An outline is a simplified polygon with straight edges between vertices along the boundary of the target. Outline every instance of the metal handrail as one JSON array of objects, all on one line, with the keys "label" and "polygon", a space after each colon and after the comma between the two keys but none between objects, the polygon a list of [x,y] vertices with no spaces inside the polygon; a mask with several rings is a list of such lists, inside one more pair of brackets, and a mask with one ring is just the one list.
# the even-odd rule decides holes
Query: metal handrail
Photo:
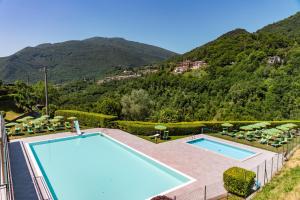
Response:
[{"label": "metal handrail", "polygon": [[12,180],[10,162],[9,151],[7,134],[5,128],[4,124],[4,119],[2,115],[0,115],[0,129],[1,143],[2,141],[1,148],[1,156],[3,160],[1,161],[2,169],[2,174],[0,174],[4,176],[4,183],[2,183],[2,186],[5,186],[6,190],[6,199],[9,200],[14,200],[14,194]]}]

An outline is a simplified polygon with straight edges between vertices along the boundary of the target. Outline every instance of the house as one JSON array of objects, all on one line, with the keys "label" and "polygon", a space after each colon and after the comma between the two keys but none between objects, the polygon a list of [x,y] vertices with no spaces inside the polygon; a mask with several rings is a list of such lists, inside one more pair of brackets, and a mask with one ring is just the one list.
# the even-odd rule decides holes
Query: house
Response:
[{"label": "house", "polygon": [[283,59],[282,59],[278,56],[270,56],[272,57],[268,57],[267,63],[271,65],[278,64],[282,64],[283,63]]},{"label": "house", "polygon": [[203,61],[194,61],[193,63],[192,61],[191,69],[195,70],[193,69],[199,69],[207,65],[207,63]]},{"label": "house", "polygon": [[185,60],[185,61],[178,63],[177,67],[174,69],[174,73],[180,73],[180,74],[185,72],[189,70],[192,70],[199,69],[208,65],[207,64],[205,61],[195,61]]}]

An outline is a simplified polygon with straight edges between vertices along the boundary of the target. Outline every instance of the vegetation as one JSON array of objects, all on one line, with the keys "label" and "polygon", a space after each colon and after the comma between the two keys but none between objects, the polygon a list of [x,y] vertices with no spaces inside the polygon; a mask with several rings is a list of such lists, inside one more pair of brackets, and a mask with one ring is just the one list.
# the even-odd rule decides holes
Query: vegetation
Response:
[{"label": "vegetation", "polygon": [[143,135],[139,135],[137,136],[143,139],[147,140],[154,143],[161,143],[174,140],[180,139],[191,136],[192,135],[187,135],[171,136],[173,135],[169,136],[168,140],[163,139],[159,138],[159,137],[155,139],[155,138]]},{"label": "vegetation", "polygon": [[[118,127],[129,132],[130,133],[137,135],[146,135],[144,136],[154,135],[156,132],[155,128],[154,128],[157,123],[151,122],[131,121],[116,121]],[[204,125],[200,122],[179,122],[177,123],[160,123],[165,126],[166,126],[169,131],[170,136],[183,136],[195,134],[199,134],[201,131],[201,129]]]},{"label": "vegetation", "polygon": [[110,122],[117,118],[114,116],[107,115],[95,113],[78,111],[74,110],[57,110],[55,113],[56,116],[64,116],[65,118],[72,117],[76,117],[80,122],[82,124],[86,126],[95,127],[105,127],[109,126]]},{"label": "vegetation", "polygon": [[298,149],[285,165],[283,169],[268,183],[255,195],[253,199],[256,200],[295,200],[300,199],[300,150]]},{"label": "vegetation", "polygon": [[[299,27],[286,28],[300,20],[300,14],[296,15],[274,25],[270,28],[261,30],[255,33],[250,33],[242,29],[238,29],[225,34],[217,39],[180,56],[176,56],[159,65],[159,72],[128,80],[112,81],[98,85],[92,80],[83,80],[52,86],[50,102],[52,109],[77,110],[88,112],[102,113],[110,115],[116,115],[119,119],[160,122],[164,123],[186,121],[203,121],[218,120],[222,121],[231,120],[253,121],[260,120],[298,120],[300,116],[300,47],[294,35],[299,32]],[[27,85],[19,82],[11,88],[10,94],[18,93],[16,98],[11,95],[6,95],[0,98],[8,98],[6,105],[13,99],[16,105],[24,110],[33,109],[34,104],[43,104],[43,84]],[[87,41],[76,41],[50,45],[44,45],[23,50],[37,52],[36,58],[42,59],[41,54],[45,54],[44,61],[48,59],[46,50],[53,48],[59,52],[67,45],[78,45],[102,42],[106,44],[104,39],[95,38]],[[177,75],[170,73],[179,62],[186,59],[195,60],[203,60],[208,63],[207,67],[196,71],[195,77],[192,71],[183,75]],[[86,72],[96,74],[86,65],[95,66],[86,61],[86,57],[81,57],[80,62],[75,59],[80,65],[85,66],[84,71],[80,70],[81,76]],[[12,57],[17,60],[24,55],[22,51]],[[69,71],[59,71],[59,73],[74,77]],[[52,69],[60,67],[60,70],[71,70],[58,64]],[[280,58],[278,62],[271,63],[273,57]],[[115,44],[119,42],[123,44],[124,40],[118,39]],[[292,36],[285,32],[293,32]],[[76,53],[67,56],[73,57]],[[277,29],[281,30],[279,35]],[[57,73],[56,78],[60,78]]]},{"label": "vegetation", "polygon": [[224,187],[228,192],[244,197],[246,197],[251,194],[253,186],[254,186],[256,174],[254,172],[241,168],[237,167],[234,167],[227,169],[223,174]]},{"label": "vegetation", "polygon": [[136,42],[128,41],[121,38],[106,38],[97,37],[79,41],[68,41],[60,43],[50,44],[42,44],[35,47],[28,47],[8,57],[0,58],[0,79],[9,82],[13,82],[16,80],[30,81],[28,82],[33,83],[43,79],[43,75],[41,67],[47,66],[49,70],[49,79],[57,83],[61,83],[65,81],[69,81],[82,78],[89,79],[100,78],[115,68],[123,67],[137,67],[158,62],[175,55],[173,52],[157,47]]}]

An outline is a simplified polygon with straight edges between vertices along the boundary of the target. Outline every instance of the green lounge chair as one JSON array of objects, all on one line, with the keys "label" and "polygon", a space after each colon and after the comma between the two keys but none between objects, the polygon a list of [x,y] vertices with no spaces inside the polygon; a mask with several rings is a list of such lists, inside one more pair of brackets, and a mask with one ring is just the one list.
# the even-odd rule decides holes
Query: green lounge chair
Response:
[{"label": "green lounge chair", "polygon": [[227,133],[224,129],[221,133],[223,135],[227,135]]},{"label": "green lounge chair", "polygon": [[239,139],[244,139],[245,137],[243,133],[238,133],[236,137]]},{"label": "green lounge chair", "polygon": [[236,137],[236,133],[234,132],[230,132],[229,131],[228,136],[235,137]]},{"label": "green lounge chair", "polygon": [[268,139],[264,138],[261,138],[260,141],[261,144],[267,144],[268,143]]},{"label": "green lounge chair", "polygon": [[27,127],[27,131],[29,134],[33,134],[34,132],[32,128],[33,127]]},{"label": "green lounge chair", "polygon": [[71,127],[70,122],[65,122],[65,128],[67,129],[71,129]]},{"label": "green lounge chair", "polygon": [[47,130],[51,132],[54,131],[53,127],[51,126],[47,126]]},{"label": "green lounge chair", "polygon": [[34,132],[37,133],[38,133],[42,132],[41,126],[39,125],[35,125],[34,128]]},{"label": "green lounge chair", "polygon": [[11,129],[9,129],[5,132],[7,132],[7,135],[12,135],[13,133]]},{"label": "green lounge chair", "polygon": [[20,127],[16,127],[14,133],[16,135],[20,134],[21,132],[21,128]]},{"label": "green lounge chair", "polygon": [[251,141],[255,141],[254,135],[250,133],[246,135],[246,140]]},{"label": "green lounge chair", "polygon": [[22,123],[23,131],[26,131],[28,126],[28,124],[26,123]]},{"label": "green lounge chair", "polygon": [[281,146],[281,144],[279,140],[275,140],[271,145],[274,147],[276,147],[276,148]]},{"label": "green lounge chair", "polygon": [[169,131],[167,130],[165,131],[164,131],[163,135],[163,139],[166,140],[169,138]]},{"label": "green lounge chair", "polygon": [[282,145],[283,144],[287,144],[288,143],[288,139],[289,138],[285,137],[280,141]]}]

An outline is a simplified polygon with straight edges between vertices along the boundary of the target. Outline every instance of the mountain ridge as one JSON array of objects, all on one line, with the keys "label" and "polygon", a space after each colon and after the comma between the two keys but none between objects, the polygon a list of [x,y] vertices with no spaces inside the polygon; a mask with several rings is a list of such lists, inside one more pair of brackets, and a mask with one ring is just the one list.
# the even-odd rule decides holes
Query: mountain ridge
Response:
[{"label": "mountain ridge", "polygon": [[49,67],[49,80],[56,82],[62,82],[76,79],[89,78],[98,78],[103,76],[108,71],[115,67],[137,67],[157,63],[165,59],[177,55],[175,53],[160,47],[127,40],[123,38],[115,38],[94,37],[82,40],[72,40],[56,43],[45,43],[32,47],[26,47],[23,49],[10,56],[0,58],[0,79],[9,82],[20,80],[34,82],[40,80],[42,76],[38,69],[44,66]]}]

